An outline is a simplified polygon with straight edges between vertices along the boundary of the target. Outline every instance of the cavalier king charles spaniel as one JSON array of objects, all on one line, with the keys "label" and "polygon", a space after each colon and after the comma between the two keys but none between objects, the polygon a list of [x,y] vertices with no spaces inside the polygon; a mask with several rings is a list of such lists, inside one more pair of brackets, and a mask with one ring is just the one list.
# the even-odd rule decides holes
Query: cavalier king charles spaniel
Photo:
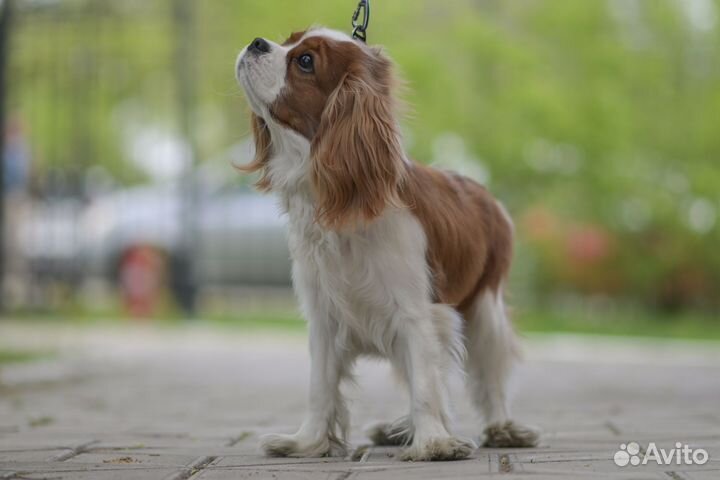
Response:
[{"label": "cavalier king charles spaniel", "polygon": [[479,184],[458,174],[426,167],[410,160],[404,150],[398,123],[392,63],[380,48],[368,46],[337,31],[318,28],[292,34],[282,45],[258,37],[239,54],[235,73],[249,100],[256,151],[254,160],[240,169],[259,173],[258,188],[277,194],[289,219],[289,244],[293,265],[293,282],[309,327],[311,362],[309,413],[295,435],[265,435],[261,444],[267,455],[311,457],[346,454],[349,414],[339,385],[351,376],[355,359],[364,354],[389,359],[411,393],[408,416],[369,428],[368,435],[378,445],[404,445],[403,460],[446,460],[466,458],[475,448],[474,442],[451,434],[448,381],[455,369],[464,367],[474,405],[485,420],[484,445],[491,447],[535,447],[538,433],[511,420],[507,395],[507,377],[519,350],[503,302],[503,285],[512,261],[513,224],[501,205]]}]

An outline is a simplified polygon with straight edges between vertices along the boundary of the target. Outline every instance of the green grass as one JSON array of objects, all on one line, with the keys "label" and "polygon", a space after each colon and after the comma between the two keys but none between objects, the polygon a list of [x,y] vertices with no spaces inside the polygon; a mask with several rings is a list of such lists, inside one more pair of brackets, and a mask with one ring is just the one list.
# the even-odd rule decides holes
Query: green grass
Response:
[{"label": "green grass", "polygon": [[203,317],[207,321],[212,324],[220,327],[239,328],[260,331],[265,330],[295,332],[303,332],[306,328],[306,323],[297,312],[290,310],[252,310],[244,312],[230,313],[209,314]]},{"label": "green grass", "polygon": [[15,350],[1,349],[0,347],[0,365],[7,364],[13,364],[29,362],[48,357],[48,353],[44,352],[40,352],[20,350]]},{"label": "green grass", "polygon": [[[663,315],[640,310],[587,311],[579,310],[522,310],[516,309],[513,313],[513,321],[519,331],[525,333],[565,333],[597,335],[692,339],[720,340],[720,318],[698,313],[688,313],[672,315]],[[211,314],[205,317],[210,324],[231,328],[239,328],[260,331],[264,330],[271,331],[304,332],[306,323],[294,311],[269,311],[255,310],[236,314]]]},{"label": "green grass", "polygon": [[[660,314],[641,309],[611,308],[601,310],[583,309],[529,309],[515,308],[512,315],[513,322],[519,331],[525,333],[564,333],[644,337],[720,340],[720,317],[702,313]],[[26,321],[37,320],[85,325],[109,324],[114,325],[150,323],[171,328],[196,322],[220,328],[302,334],[306,329],[306,324],[295,310],[287,308],[254,308],[229,312],[220,311],[203,313],[199,320],[189,320],[176,313],[169,312],[150,320],[129,320],[120,311],[92,312],[74,310],[61,313],[40,315],[26,314],[14,318]]]},{"label": "green grass", "polygon": [[720,340],[720,318],[700,313],[686,313],[670,315],[664,315],[646,311],[618,310],[600,312],[596,311],[570,310],[554,310],[550,311],[535,310],[531,311],[515,311],[512,319],[520,332],[552,333],[561,332],[583,334],[643,337]]},{"label": "green grass", "polygon": [[105,325],[115,326],[127,324],[134,325],[148,324],[171,327],[195,323],[204,323],[219,327],[236,328],[251,330],[304,331],[306,323],[296,311],[289,309],[275,309],[271,307],[267,309],[252,308],[243,311],[231,312],[213,311],[200,314],[197,319],[188,318],[179,313],[170,311],[162,312],[152,318],[144,319],[132,319],[119,310],[111,309],[100,311],[89,311],[78,309],[66,309],[52,313],[46,312],[24,312],[14,314],[8,318],[30,324],[34,322],[92,326]]},{"label": "green grass", "polygon": [[[620,309],[610,309],[606,311],[574,309],[534,310],[515,309],[512,315],[514,323],[519,331],[530,333],[566,333],[600,335],[667,338],[720,340],[720,317],[699,313],[688,313],[665,315],[642,310]],[[231,328],[240,328],[254,330],[301,332],[305,331],[305,323],[297,312],[289,310],[257,310],[222,314],[210,314],[204,317],[210,324]]]}]

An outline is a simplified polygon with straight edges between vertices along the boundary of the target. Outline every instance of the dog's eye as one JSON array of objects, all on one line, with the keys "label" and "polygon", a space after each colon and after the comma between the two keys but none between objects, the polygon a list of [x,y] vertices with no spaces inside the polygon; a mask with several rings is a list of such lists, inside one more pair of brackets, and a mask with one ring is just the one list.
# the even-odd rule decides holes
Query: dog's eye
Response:
[{"label": "dog's eye", "polygon": [[313,57],[308,54],[304,54],[297,58],[297,62],[301,70],[307,73],[312,73],[314,70]]}]

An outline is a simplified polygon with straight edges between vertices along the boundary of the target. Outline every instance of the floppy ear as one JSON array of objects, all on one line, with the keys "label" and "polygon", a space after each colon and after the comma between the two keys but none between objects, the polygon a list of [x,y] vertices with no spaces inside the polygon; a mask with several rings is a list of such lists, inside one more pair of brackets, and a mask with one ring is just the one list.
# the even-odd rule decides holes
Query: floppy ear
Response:
[{"label": "floppy ear", "polygon": [[389,206],[402,206],[399,193],[406,168],[400,137],[393,110],[391,64],[379,51],[373,51],[374,56],[361,65],[355,66],[344,77],[329,99],[311,147],[312,183],[317,203],[317,218],[322,225],[332,228],[352,226],[375,219]]},{"label": "floppy ear", "polygon": [[252,130],[255,146],[255,152],[254,159],[248,164],[235,167],[243,173],[249,173],[260,172],[260,178],[256,181],[255,186],[262,191],[268,191],[270,188],[270,183],[267,166],[272,153],[271,136],[267,125],[265,121],[254,113],[251,113],[251,120]]}]

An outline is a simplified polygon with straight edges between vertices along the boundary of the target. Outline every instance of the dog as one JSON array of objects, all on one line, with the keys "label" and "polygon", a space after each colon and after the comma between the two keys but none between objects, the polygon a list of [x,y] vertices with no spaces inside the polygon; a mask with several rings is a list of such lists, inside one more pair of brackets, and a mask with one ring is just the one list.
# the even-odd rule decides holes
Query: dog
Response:
[{"label": "dog", "polygon": [[261,446],[267,455],[310,457],[346,455],[349,415],[339,385],[351,376],[354,362],[361,354],[387,358],[409,389],[411,401],[408,415],[393,422],[372,426],[367,433],[377,445],[403,445],[402,458],[409,461],[462,459],[470,455],[476,447],[472,441],[451,434],[448,381],[454,369],[464,367],[474,404],[486,422],[484,445],[492,447],[529,447],[537,445],[538,433],[511,420],[507,396],[507,377],[517,355],[516,339],[504,306],[503,286],[512,259],[513,226],[507,213],[482,185],[457,174],[434,169],[412,162],[403,149],[397,115],[396,86],[392,63],[380,48],[368,46],[336,30],[314,28],[293,34],[281,45],[259,37],[242,50],[236,64],[236,76],[248,99],[256,151],[254,159],[240,170],[259,173],[258,188],[278,195],[289,220],[289,242],[294,286],[309,327],[311,362],[309,413],[295,435],[264,435]]}]

